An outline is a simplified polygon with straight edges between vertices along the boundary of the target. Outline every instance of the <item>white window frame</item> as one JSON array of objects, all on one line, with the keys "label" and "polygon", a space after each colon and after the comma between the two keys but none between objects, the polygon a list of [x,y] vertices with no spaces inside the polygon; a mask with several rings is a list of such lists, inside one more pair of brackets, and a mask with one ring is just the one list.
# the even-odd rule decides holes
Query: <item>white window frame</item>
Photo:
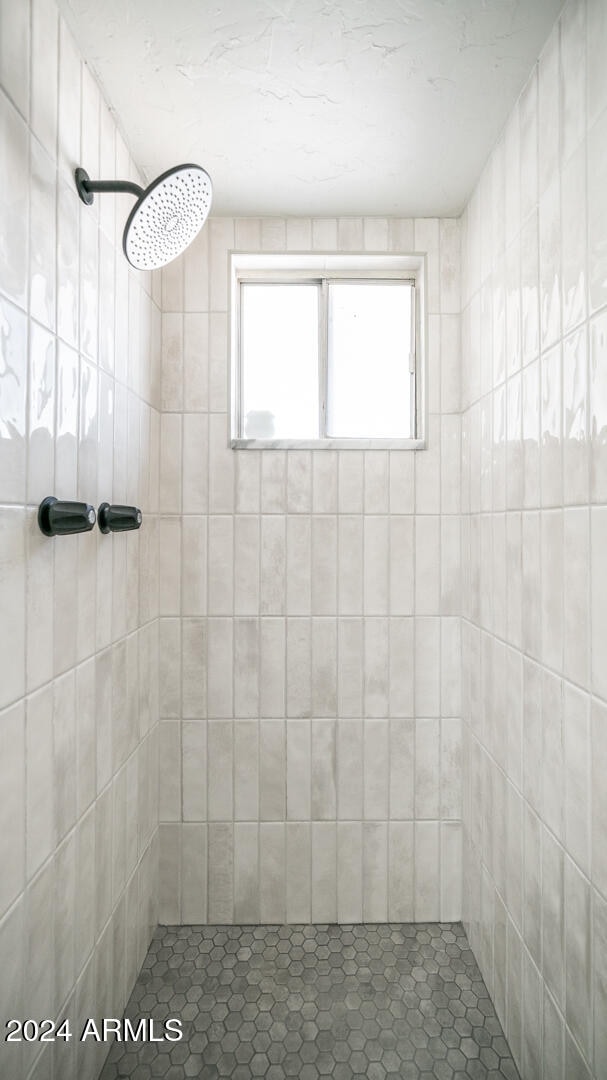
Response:
[{"label": "white window frame", "polygon": [[[275,253],[259,254],[231,251],[229,255],[229,284],[230,418],[229,445],[235,449],[376,449],[422,449],[426,448],[427,414],[426,314],[425,309],[426,279],[426,260],[423,254],[404,255],[359,253],[338,254],[320,253]],[[322,283],[328,280],[335,281],[361,279],[371,282],[392,280],[411,283],[414,288],[414,320],[410,367],[414,390],[411,399],[413,436],[405,438],[359,438],[331,437],[326,435],[327,357],[326,353],[328,308],[327,289]],[[319,419],[321,435],[314,439],[288,438],[272,439],[246,438],[241,435],[240,389],[242,384],[240,296],[242,284],[254,282],[272,284],[288,283],[320,284],[319,333],[320,338]]]}]

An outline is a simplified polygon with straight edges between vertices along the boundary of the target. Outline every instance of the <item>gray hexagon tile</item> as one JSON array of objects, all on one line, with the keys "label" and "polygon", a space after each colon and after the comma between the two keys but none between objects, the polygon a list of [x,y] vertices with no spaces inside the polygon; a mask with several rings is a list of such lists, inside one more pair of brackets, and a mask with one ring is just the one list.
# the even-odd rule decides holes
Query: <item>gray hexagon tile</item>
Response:
[{"label": "gray hexagon tile", "polygon": [[181,1042],[126,1042],[113,1044],[99,1080],[182,1080],[186,1078],[248,1080],[252,1078],[314,1080],[434,1080],[521,1080],[461,924],[342,925],[229,927],[203,926],[158,927],[124,1015],[135,1024],[143,1017],[154,1019],[160,1035],[165,1020],[174,1018],[182,1021],[184,1036]]}]

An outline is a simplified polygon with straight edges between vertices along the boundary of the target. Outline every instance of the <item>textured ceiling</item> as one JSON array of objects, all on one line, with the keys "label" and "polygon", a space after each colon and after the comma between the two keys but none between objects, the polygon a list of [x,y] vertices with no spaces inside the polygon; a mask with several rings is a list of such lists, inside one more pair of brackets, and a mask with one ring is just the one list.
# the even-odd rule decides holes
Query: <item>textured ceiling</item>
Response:
[{"label": "textured ceiling", "polygon": [[207,168],[214,182],[214,212],[244,214],[309,214],[446,215],[460,212],[560,9],[562,0],[60,0],[60,5],[119,120],[134,157],[149,179],[177,162],[195,162]]}]

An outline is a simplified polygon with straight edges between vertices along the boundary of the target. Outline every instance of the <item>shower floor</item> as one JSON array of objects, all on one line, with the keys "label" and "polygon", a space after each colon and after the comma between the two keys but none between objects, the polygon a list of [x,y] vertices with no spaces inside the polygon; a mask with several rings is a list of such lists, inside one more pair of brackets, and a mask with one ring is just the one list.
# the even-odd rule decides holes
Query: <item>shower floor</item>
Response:
[{"label": "shower floor", "polygon": [[180,1080],[186,1078],[248,1080],[253,1077],[348,1080],[478,1080],[486,1078],[520,1078],[461,924],[383,924],[346,926],[188,926],[158,927],[124,1015],[135,1022],[144,1017],[157,1019],[162,1035],[162,1022],[171,1017],[182,1020],[184,1036],[181,1042],[114,1043],[102,1072],[101,1080],[122,1078]]}]

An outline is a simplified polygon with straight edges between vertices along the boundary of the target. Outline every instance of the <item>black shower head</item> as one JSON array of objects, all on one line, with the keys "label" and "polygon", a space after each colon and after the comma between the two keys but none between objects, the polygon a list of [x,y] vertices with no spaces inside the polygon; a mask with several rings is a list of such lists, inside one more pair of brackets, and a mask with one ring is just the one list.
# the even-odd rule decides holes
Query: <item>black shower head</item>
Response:
[{"label": "black shower head", "polygon": [[173,168],[162,174],[145,189],[128,181],[91,181],[83,169],[77,169],[75,175],[77,189],[81,199],[88,204],[92,203],[94,192],[127,192],[137,195],[137,200],[126,222],[123,237],[123,249],[128,261],[137,269],[150,270],[162,267],[182,253],[191,243],[202,227],[209,213],[212,199],[212,185],[210,177],[204,169],[194,164],[185,164]]}]

